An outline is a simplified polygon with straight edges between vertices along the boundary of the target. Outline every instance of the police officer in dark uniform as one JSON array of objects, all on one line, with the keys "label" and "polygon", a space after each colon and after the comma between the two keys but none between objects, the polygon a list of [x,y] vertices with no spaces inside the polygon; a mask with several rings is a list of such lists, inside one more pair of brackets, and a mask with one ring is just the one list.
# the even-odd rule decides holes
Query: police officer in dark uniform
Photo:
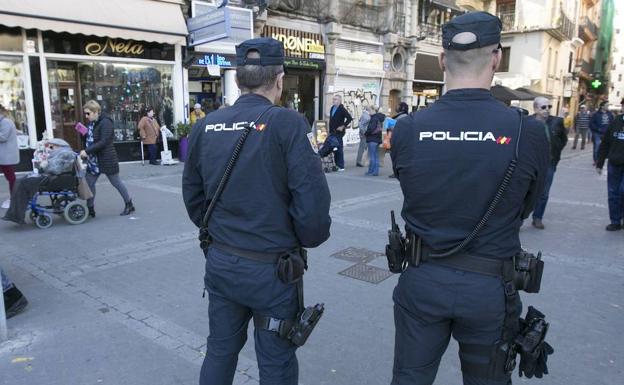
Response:
[{"label": "police officer in dark uniform", "polygon": [[282,93],[284,70],[284,55],[282,43],[271,38],[260,38],[245,41],[237,47],[237,69],[236,80],[242,94],[231,107],[214,111],[194,125],[189,142],[190,149],[183,176],[183,197],[190,218],[199,227],[203,226],[202,219],[216,191],[237,142],[248,125],[252,127],[220,197],[214,203],[214,210],[207,224],[210,242],[206,251],[205,289],[209,292],[209,330],[206,355],[201,371],[200,384],[223,385],[232,384],[239,353],[246,341],[248,323],[253,317],[255,326],[254,337],[261,384],[294,385],[298,383],[298,366],[294,344],[269,327],[258,327],[255,320],[270,320],[277,323],[294,319],[300,307],[296,285],[283,283],[276,275],[276,261],[293,250],[318,246],[328,239],[331,220],[329,216],[330,195],[319,157],[313,150],[307,135],[310,127],[305,119],[295,111],[275,106]]},{"label": "police officer in dark uniform", "polygon": [[[392,139],[392,162],[404,195],[402,214],[408,236],[415,250],[393,293],[396,334],[392,385],[424,385],[433,383],[442,357],[452,335],[458,342],[464,384],[510,384],[510,372],[504,368],[506,360],[503,344],[514,338],[513,325],[517,326],[522,306],[517,293],[506,286],[504,268],[520,250],[519,230],[523,220],[529,215],[542,191],[548,163],[548,143],[543,128],[536,123],[521,119],[521,113],[496,101],[489,90],[493,76],[501,60],[501,21],[490,13],[476,12],[458,16],[443,26],[443,52],[440,56],[440,64],[446,75],[447,92],[430,107],[397,122]],[[459,247],[484,216],[504,178],[511,162],[518,158],[503,195],[486,223],[465,245]]]}]

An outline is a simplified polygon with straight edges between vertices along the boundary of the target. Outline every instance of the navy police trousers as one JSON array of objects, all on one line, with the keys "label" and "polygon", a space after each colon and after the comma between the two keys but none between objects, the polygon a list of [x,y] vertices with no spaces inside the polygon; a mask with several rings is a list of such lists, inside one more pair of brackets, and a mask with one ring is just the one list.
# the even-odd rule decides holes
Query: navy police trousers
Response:
[{"label": "navy police trousers", "polygon": [[[502,278],[456,270],[431,263],[423,263],[417,268],[410,266],[401,276],[393,294],[395,326],[396,331],[393,376],[392,385],[429,385],[434,382],[442,356],[448,345],[451,335],[459,344],[459,356],[463,366],[467,364],[488,364],[491,357],[480,355],[474,355],[474,351],[494,351],[496,342],[502,338],[502,328],[505,315],[505,296]],[[463,381],[465,385],[504,385],[511,384],[511,380],[497,381],[477,377],[463,371]]]},{"label": "navy police trousers", "polygon": [[[274,263],[264,263],[225,253],[214,247],[209,247],[206,258],[205,286],[209,294],[209,336],[207,340],[207,349],[200,376],[200,385],[231,385],[237,365],[238,355],[247,340],[247,331],[249,322],[255,313],[280,319],[294,319],[298,311],[298,302],[296,286],[283,284],[277,277]],[[298,385],[298,362],[295,354],[296,346],[286,339],[280,338],[276,332],[255,329],[254,333],[255,347],[261,385]]]}]

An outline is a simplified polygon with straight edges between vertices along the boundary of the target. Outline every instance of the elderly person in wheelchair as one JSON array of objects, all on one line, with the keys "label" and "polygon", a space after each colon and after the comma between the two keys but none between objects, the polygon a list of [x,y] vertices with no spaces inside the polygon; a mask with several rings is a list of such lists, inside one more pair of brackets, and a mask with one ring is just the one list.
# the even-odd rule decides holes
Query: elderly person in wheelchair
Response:
[{"label": "elderly person in wheelchair", "polygon": [[36,193],[40,191],[40,187],[45,188],[45,185],[56,176],[69,173],[74,173],[77,162],[77,156],[67,142],[61,139],[55,138],[47,141],[46,146],[47,159],[40,162],[38,169],[39,173],[32,173],[23,178],[17,180],[11,198],[11,204],[5,215],[2,219],[20,224],[25,224],[25,214],[31,200]]}]

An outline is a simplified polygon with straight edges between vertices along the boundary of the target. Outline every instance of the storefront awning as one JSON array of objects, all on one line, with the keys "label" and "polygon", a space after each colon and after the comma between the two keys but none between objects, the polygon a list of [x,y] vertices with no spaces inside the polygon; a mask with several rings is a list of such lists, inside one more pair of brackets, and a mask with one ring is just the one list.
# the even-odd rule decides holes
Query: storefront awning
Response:
[{"label": "storefront awning", "polygon": [[186,44],[187,29],[180,5],[172,2],[166,2],[146,0],[55,0],[51,1],[33,0],[3,0],[0,5],[0,24],[10,27],[20,27],[28,29],[50,30],[56,32],[64,32],[79,34],[172,44]]},{"label": "storefront awning", "polygon": [[516,91],[519,91],[527,94],[533,97],[533,98],[538,97],[544,97],[549,99],[552,98],[552,95],[541,93],[537,92],[525,87],[519,87],[521,88],[516,88]]},{"label": "storefront awning", "polygon": [[514,90],[510,88],[506,87],[502,85],[495,85],[491,87],[492,95],[498,100],[505,102],[509,102],[513,100],[532,100],[533,96],[525,92]]}]

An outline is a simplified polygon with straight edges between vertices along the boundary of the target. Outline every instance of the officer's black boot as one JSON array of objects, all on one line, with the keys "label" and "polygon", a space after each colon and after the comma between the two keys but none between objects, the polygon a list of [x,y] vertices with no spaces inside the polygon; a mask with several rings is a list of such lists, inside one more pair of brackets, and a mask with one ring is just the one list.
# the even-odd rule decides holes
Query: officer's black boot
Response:
[{"label": "officer's black boot", "polygon": [[125,204],[125,207],[121,214],[119,215],[123,216],[128,215],[133,212],[135,211],[135,206],[134,208],[133,204],[131,200]]},{"label": "officer's black boot", "polygon": [[3,293],[5,305],[6,318],[8,319],[22,312],[28,304],[26,297],[14,286],[12,288]]},{"label": "officer's black boot", "polygon": [[89,207],[88,208],[88,215],[93,218],[97,215],[96,214],[93,206]]}]

